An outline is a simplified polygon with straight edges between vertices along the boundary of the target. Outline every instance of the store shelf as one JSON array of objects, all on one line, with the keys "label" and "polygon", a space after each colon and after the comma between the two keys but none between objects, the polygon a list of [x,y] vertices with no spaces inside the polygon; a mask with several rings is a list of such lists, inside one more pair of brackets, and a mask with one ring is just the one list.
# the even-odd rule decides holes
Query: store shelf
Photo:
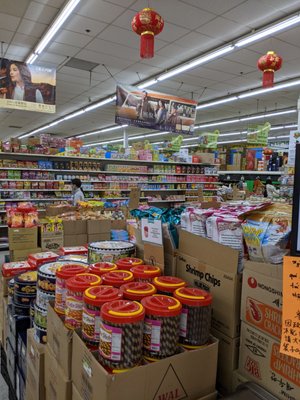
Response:
[{"label": "store shelf", "polygon": [[19,199],[1,199],[0,197],[0,203],[3,202],[26,202],[43,201],[66,201],[71,199],[69,198],[49,198],[45,199],[41,198]]},{"label": "store shelf", "polygon": [[65,192],[70,192],[73,190],[71,189],[27,189],[21,188],[23,189],[0,189],[0,192],[21,192],[19,191],[26,192],[45,192],[51,191],[58,192],[62,192],[67,191]]},{"label": "store shelf", "polygon": [[257,175],[255,176],[264,175],[281,175],[285,173],[282,171],[220,171],[219,170],[218,175],[232,175],[236,174],[249,175]]},{"label": "store shelf", "polygon": [[5,249],[9,247],[9,244],[7,243],[0,243],[0,249]]},{"label": "store shelf", "polygon": [[5,228],[9,226],[6,224],[0,224],[0,228]]},{"label": "store shelf", "polygon": [[187,200],[148,200],[148,203],[165,203],[180,202],[184,202]]}]

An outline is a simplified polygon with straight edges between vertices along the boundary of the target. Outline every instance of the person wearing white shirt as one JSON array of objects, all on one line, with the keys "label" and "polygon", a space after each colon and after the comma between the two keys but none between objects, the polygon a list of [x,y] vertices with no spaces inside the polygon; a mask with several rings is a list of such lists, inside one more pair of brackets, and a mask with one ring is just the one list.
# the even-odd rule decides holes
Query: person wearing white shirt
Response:
[{"label": "person wearing white shirt", "polygon": [[84,199],[84,194],[81,188],[81,180],[77,178],[71,180],[72,186],[72,201],[74,206],[77,206],[78,202],[83,201]]}]

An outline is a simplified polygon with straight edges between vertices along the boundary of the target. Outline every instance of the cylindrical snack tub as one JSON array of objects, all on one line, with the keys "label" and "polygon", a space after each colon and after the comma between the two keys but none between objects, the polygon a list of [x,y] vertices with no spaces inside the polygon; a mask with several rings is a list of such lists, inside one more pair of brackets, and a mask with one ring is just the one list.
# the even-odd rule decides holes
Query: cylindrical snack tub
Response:
[{"label": "cylindrical snack tub", "polygon": [[144,261],[138,258],[128,257],[117,260],[116,262],[118,269],[123,270],[129,270],[133,267],[139,265],[141,265],[143,262]]},{"label": "cylindrical snack tub", "polygon": [[133,274],[136,281],[139,281],[152,283],[154,278],[157,277],[161,276],[161,269],[157,266],[143,264],[139,264],[141,265],[133,266],[130,270]]},{"label": "cylindrical snack tub", "polygon": [[30,305],[36,298],[36,294],[30,295],[23,293],[17,292],[15,289],[14,294],[14,298],[13,303],[16,305],[25,306],[30,307]]},{"label": "cylindrical snack tub", "polygon": [[172,296],[174,291],[179,288],[187,286],[186,282],[180,278],[172,276],[160,276],[154,278],[153,281],[154,286],[157,288],[157,293],[160,294]]},{"label": "cylindrical snack tub", "polygon": [[36,294],[37,275],[37,271],[27,271],[29,272],[24,272],[14,278],[14,291],[18,292],[21,294],[27,295],[31,295],[35,296]]},{"label": "cylindrical snack tub", "polygon": [[13,302],[11,306],[12,306],[13,313],[17,315],[24,316],[29,316],[30,314],[30,307],[33,302],[28,305],[24,305],[18,304]]},{"label": "cylindrical snack tub", "polygon": [[30,318],[30,328],[32,328],[34,323],[35,309],[35,307],[36,301],[33,301],[30,305],[30,310],[29,314]]},{"label": "cylindrical snack tub", "polygon": [[12,280],[9,280],[8,285],[8,305],[11,304],[12,304],[14,295],[14,279],[10,279]]},{"label": "cylindrical snack tub", "polygon": [[118,289],[111,286],[102,285],[100,286],[92,287],[85,290],[83,298],[84,304],[83,303],[82,326],[82,337],[85,342],[90,349],[98,349],[99,345],[100,335],[100,313],[102,305],[109,301],[119,300],[123,298],[122,292]]},{"label": "cylindrical snack tub", "polygon": [[116,271],[109,272],[102,275],[103,283],[103,284],[108,285],[110,285],[118,288],[124,284],[127,283],[134,281],[134,278],[132,272],[124,270],[114,270]]},{"label": "cylindrical snack tub", "polygon": [[89,270],[89,272],[96,275],[101,276],[105,273],[117,270],[118,268],[116,264],[108,262],[100,262],[90,265]]},{"label": "cylindrical snack tub", "polygon": [[88,260],[90,264],[101,262],[114,262],[121,258],[134,256],[135,252],[135,245],[132,243],[124,241],[102,241],[98,242],[94,242],[89,244],[88,249]]},{"label": "cylindrical snack tub", "polygon": [[84,274],[79,274],[67,280],[66,283],[67,292],[66,297],[65,322],[65,326],[69,329],[76,329],[81,327],[82,323],[83,297],[84,291],[90,287],[99,286],[102,284],[101,278],[96,275],[87,273],[82,273]]},{"label": "cylindrical snack tub", "polygon": [[41,344],[46,344],[47,342],[47,330],[34,324],[34,336],[36,341]]},{"label": "cylindrical snack tub", "polygon": [[53,294],[48,294],[48,293],[38,289],[37,291],[36,298],[36,302],[37,306],[45,310],[47,310],[49,302],[55,300],[55,295]]},{"label": "cylindrical snack tub", "polygon": [[122,291],[124,299],[135,301],[139,301],[139,302],[145,297],[150,296],[156,293],[156,289],[154,285],[148,282],[130,282],[121,286],[120,289]]},{"label": "cylindrical snack tub", "polygon": [[145,312],[144,308],[140,303],[127,300],[119,300],[107,303],[102,306],[101,311],[100,333],[99,354],[101,365],[112,369],[121,370],[134,367],[139,364],[142,358],[143,332],[143,324]]},{"label": "cylindrical snack tub", "polygon": [[58,261],[63,261],[76,262],[80,262],[88,264],[88,259],[86,255],[80,254],[66,254],[68,255],[63,255],[58,258]]},{"label": "cylindrical snack tub", "polygon": [[146,297],[140,301],[145,309],[146,314],[145,317],[143,343],[145,358],[150,361],[165,358],[174,355],[178,348],[179,330],[180,318],[182,307],[180,302],[176,299],[172,297],[163,295],[155,295],[153,296]]},{"label": "cylindrical snack tub", "polygon": [[211,325],[211,310],[212,298],[211,294],[201,289],[188,287],[178,288],[174,293],[174,297],[180,301],[182,305],[182,310],[180,322],[180,332],[179,343],[188,348],[195,348],[204,345],[208,342]]},{"label": "cylindrical snack tub", "polygon": [[42,309],[35,304],[34,321],[35,325],[41,328],[47,329],[47,311]]},{"label": "cylindrical snack tub", "polygon": [[84,266],[76,263],[72,264],[63,265],[56,270],[56,276],[55,299],[55,311],[60,314],[64,315],[65,313],[66,293],[67,292],[66,285],[66,280],[76,275],[81,274],[87,271],[88,265]]}]

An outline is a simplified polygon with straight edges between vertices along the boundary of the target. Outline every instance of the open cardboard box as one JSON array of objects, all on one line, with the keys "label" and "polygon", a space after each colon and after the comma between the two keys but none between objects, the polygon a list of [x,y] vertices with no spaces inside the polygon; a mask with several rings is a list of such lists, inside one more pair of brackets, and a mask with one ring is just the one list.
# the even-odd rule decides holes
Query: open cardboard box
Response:
[{"label": "open cardboard box", "polygon": [[135,399],[144,400],[178,399],[182,398],[197,399],[208,395],[215,391],[215,385],[217,362],[218,341],[212,337],[210,345],[192,351],[184,351],[174,356],[152,363],[135,368],[119,374],[110,374],[103,368],[97,359],[97,352],[91,353],[79,336],[75,331],[73,338],[72,380],[80,396],[87,400],[129,400]]},{"label": "open cardboard box", "polygon": [[240,326],[241,275],[237,274],[239,252],[231,248],[201,237],[186,231],[181,230],[179,234],[179,247],[177,259],[177,276],[185,280],[191,285],[211,292],[213,299],[212,327],[232,338],[239,336]]}]

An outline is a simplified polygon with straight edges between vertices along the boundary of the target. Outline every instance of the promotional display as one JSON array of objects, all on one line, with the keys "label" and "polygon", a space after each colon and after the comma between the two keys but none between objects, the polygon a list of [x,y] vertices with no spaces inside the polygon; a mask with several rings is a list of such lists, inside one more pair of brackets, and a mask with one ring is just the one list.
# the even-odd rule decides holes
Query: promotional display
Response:
[{"label": "promotional display", "polygon": [[263,125],[256,125],[252,127],[248,127],[247,136],[247,143],[252,145],[267,146],[268,144],[268,135],[271,128],[271,124],[267,122]]}]

